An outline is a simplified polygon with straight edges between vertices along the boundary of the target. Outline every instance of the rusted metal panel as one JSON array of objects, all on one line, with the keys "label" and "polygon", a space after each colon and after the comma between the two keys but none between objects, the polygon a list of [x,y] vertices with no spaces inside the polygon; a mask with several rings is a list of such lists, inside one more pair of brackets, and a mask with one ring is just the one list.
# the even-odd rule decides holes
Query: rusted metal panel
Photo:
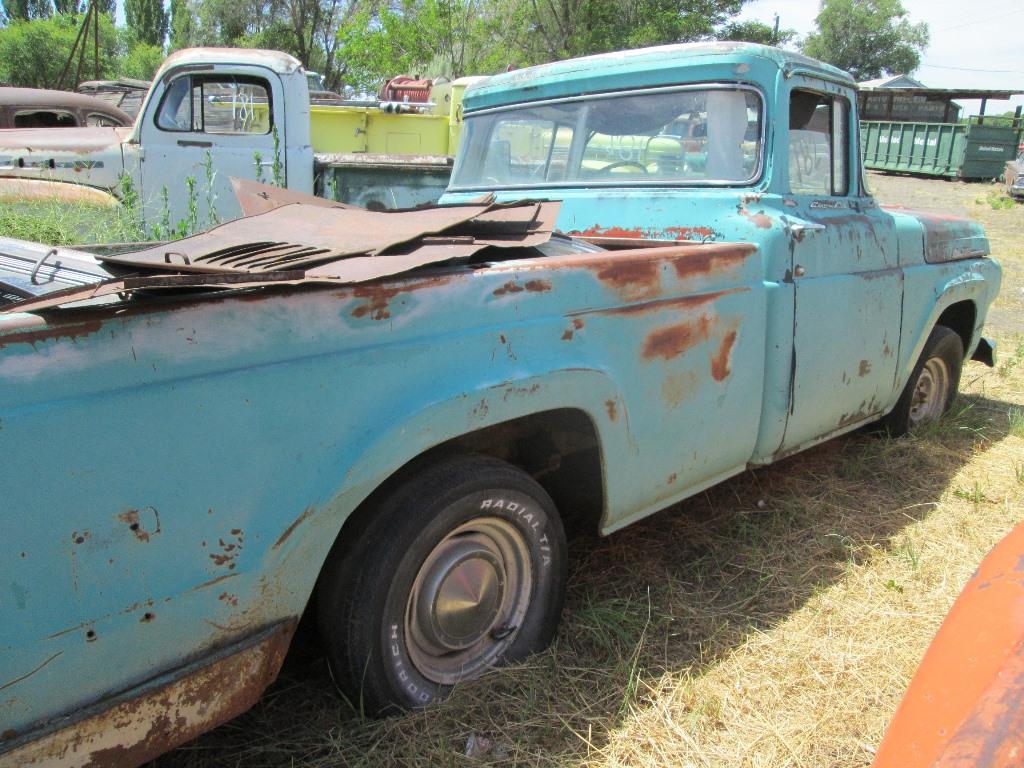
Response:
[{"label": "rusted metal panel", "polygon": [[106,262],[134,267],[145,267],[186,272],[265,272],[299,268],[334,261],[342,257],[360,254],[376,254],[426,235],[437,234],[471,219],[487,210],[481,206],[463,206],[396,213],[383,213],[354,208],[331,208],[318,205],[292,204],[221,225],[207,232],[166,245],[134,253],[104,257]]},{"label": "rusted metal panel", "polygon": [[346,204],[302,192],[274,186],[246,179],[231,177],[230,183],[241,208],[243,216],[251,216],[267,212],[285,205],[295,203],[332,208],[352,208]]},{"label": "rusted metal panel", "polygon": [[[316,202],[284,202],[297,195],[286,191],[283,200],[262,185],[238,184],[241,199],[265,201],[270,210],[222,226],[208,233],[135,252],[106,251],[98,256],[101,262],[150,270],[151,274],[119,278],[99,266],[91,255],[80,252],[29,248],[27,255],[17,256],[28,247],[10,242],[5,256],[0,242],[0,268],[16,260],[17,276],[10,268],[3,284],[20,297],[0,311],[23,312],[142,291],[194,288],[222,289],[320,282],[360,283],[404,272],[434,263],[467,258],[485,248],[521,248],[537,246],[550,240],[559,205],[553,202],[494,207],[486,205],[409,211],[384,214]],[[295,234],[290,244],[256,240],[284,230]],[[36,277],[45,277],[49,285],[36,286]],[[19,275],[31,276],[31,286]]]},{"label": "rusted metal panel", "polygon": [[875,768],[975,768],[1010,768],[1024,763],[1024,525],[1019,525],[987,555],[960,594],[927,651],[885,735],[874,762]]},{"label": "rusted metal panel", "polygon": [[288,622],[259,633],[236,645],[215,653],[186,668],[78,712],[67,722],[59,720],[22,736],[5,736],[6,743],[0,741],[0,768],[25,768],[32,766],[51,768],[131,768],[142,764],[251,708],[268,685],[276,679],[294,632],[295,622]]}]

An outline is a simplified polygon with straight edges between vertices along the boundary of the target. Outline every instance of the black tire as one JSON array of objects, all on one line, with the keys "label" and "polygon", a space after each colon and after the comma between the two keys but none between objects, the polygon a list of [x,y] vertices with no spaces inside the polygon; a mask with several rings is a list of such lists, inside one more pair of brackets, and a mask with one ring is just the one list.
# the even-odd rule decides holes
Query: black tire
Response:
[{"label": "black tire", "polygon": [[[895,407],[881,422],[891,436],[901,436],[920,424],[937,420],[949,408],[956,396],[962,369],[964,354],[963,342],[956,332],[945,326],[936,326],[931,333]],[[945,383],[937,382],[945,369]],[[928,393],[922,394],[922,388],[928,389]]]},{"label": "black tire", "polygon": [[445,698],[456,682],[477,677],[493,667],[522,659],[547,647],[554,635],[564,600],[567,569],[565,534],[553,502],[541,486],[521,470],[488,456],[450,458],[421,468],[361,513],[355,542],[346,544],[344,530],[319,580],[317,603],[318,624],[334,681],[356,708],[377,715],[423,706]]}]

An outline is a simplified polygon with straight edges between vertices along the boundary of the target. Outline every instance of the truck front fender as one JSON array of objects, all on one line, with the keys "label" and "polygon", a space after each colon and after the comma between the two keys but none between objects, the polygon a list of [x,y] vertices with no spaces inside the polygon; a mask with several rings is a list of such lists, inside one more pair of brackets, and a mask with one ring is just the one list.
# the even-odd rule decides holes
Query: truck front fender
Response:
[{"label": "truck front fender", "polygon": [[1000,269],[997,263],[989,258],[972,261],[961,261],[940,265],[924,265],[907,268],[905,274],[904,313],[899,364],[897,368],[897,392],[901,391],[909,377],[931,331],[949,309],[955,305],[970,301],[974,308],[973,327],[964,329],[953,328],[970,340],[965,344],[964,359],[970,359],[978,345],[989,306],[997,294],[1000,286]]},{"label": "truck front fender", "polygon": [[629,417],[619,388],[608,374],[596,369],[574,368],[560,370],[488,386],[478,387],[431,404],[402,418],[394,428],[380,433],[348,469],[338,492],[326,506],[325,514],[343,534],[343,522],[374,490],[401,468],[428,451],[451,440],[515,419],[558,410],[576,410],[585,414],[594,427],[604,464],[603,480],[605,484],[614,483],[617,470],[606,461],[609,456],[623,456],[631,450],[633,439],[629,429]]}]

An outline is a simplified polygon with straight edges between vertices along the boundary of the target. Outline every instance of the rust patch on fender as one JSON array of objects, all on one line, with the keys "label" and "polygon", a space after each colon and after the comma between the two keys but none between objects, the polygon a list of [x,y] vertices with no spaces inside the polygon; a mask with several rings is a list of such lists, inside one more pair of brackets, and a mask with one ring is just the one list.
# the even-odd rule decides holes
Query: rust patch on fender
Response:
[{"label": "rust patch on fender", "polygon": [[564,331],[561,337],[561,340],[566,341],[571,341],[574,337],[575,330],[581,330],[584,326],[584,321],[579,318],[573,318],[572,323],[572,327]]},{"label": "rust patch on fender", "polygon": [[656,329],[651,332],[645,340],[642,355],[647,360],[658,358],[666,361],[675,358],[698,343],[706,339],[709,333],[710,321],[706,315],[702,315],[699,321],[676,324]]},{"label": "rust patch on fender", "polygon": [[610,421],[615,422],[618,416],[617,411],[617,405],[616,400],[610,399],[605,401],[605,405],[608,416]]},{"label": "rust patch on fender", "polygon": [[550,281],[543,279],[535,279],[527,281],[523,286],[513,281],[509,281],[492,292],[494,296],[500,296],[524,292],[543,292],[550,291],[552,287]]},{"label": "rust patch on fender", "polygon": [[142,764],[251,708],[268,685],[276,679],[296,626],[295,620],[289,620],[180,670],[177,677],[129,699],[113,698],[83,710],[84,719],[18,746],[3,755],[4,765],[45,766],[52,768],[120,768]]},{"label": "rust patch on fender", "polygon": [[218,544],[221,550],[221,553],[210,553],[208,556],[216,566],[225,566],[230,570],[235,569],[236,565],[235,561],[243,548],[244,540],[244,536],[241,530],[236,528],[231,531],[229,538],[233,536],[235,541],[227,541],[223,538],[218,538]]},{"label": "rust patch on fender", "polygon": [[575,237],[605,237],[614,238],[643,239],[647,236],[645,231],[639,227],[631,228],[595,226],[585,230],[573,230],[566,234]]},{"label": "rust patch on fender", "polygon": [[626,300],[637,300],[650,298],[657,295],[661,292],[660,278],[660,263],[655,260],[643,260],[625,259],[620,262],[613,262],[597,268],[597,275],[598,279],[609,285]]},{"label": "rust patch on fender", "polygon": [[711,364],[711,370],[713,378],[719,382],[724,380],[730,375],[730,362],[731,352],[737,337],[737,330],[734,329],[728,332],[723,339],[717,353],[712,357]]},{"label": "rust patch on fender", "polygon": [[585,310],[572,314],[579,315],[587,315],[591,314],[613,316],[643,315],[664,309],[692,309],[710,303],[723,296],[750,291],[749,287],[739,287],[735,288],[695,295],[649,301],[627,306],[593,310]]},{"label": "rust patch on fender", "polygon": [[863,377],[870,373],[872,367],[870,361],[862,359],[859,364],[858,372],[860,377]]},{"label": "rust patch on fender", "polygon": [[271,549],[273,550],[277,549],[285,543],[299,525],[300,525],[312,515],[314,511],[314,507],[307,507],[285,530],[272,546]]},{"label": "rust patch on fender", "polygon": [[757,213],[752,213],[744,207],[741,207],[738,212],[749,220],[758,228],[763,229],[768,229],[772,227],[773,223],[773,219],[762,211]]},{"label": "rust patch on fender", "polygon": [[671,485],[675,483],[677,479],[677,473],[673,472],[673,473],[669,475],[666,481],[666,485]]},{"label": "rust patch on fender", "polygon": [[664,232],[679,240],[704,240],[713,239],[719,236],[719,233],[711,227],[703,226],[675,226],[665,228]]},{"label": "rust patch on fender", "polygon": [[14,332],[0,337],[0,349],[14,344],[25,343],[33,345],[45,342],[63,339],[75,340],[98,332],[102,326],[102,320],[95,319],[61,325],[49,326],[36,330]]},{"label": "rust patch on fender", "polygon": [[724,269],[733,269],[745,260],[752,252],[747,249],[733,251],[713,252],[698,252],[681,256],[674,259],[672,263],[678,277],[684,279],[698,275],[704,275]]},{"label": "rust patch on fender", "polygon": [[[354,286],[350,295],[362,299],[367,299],[366,303],[358,305],[350,312],[352,316],[358,318],[369,316],[374,320],[383,320],[391,318],[390,301],[402,293],[412,293],[420,290],[438,287],[445,285],[452,280],[450,276],[437,277],[406,282],[399,284],[366,284]],[[336,293],[341,298],[348,298],[350,294],[346,291]]]}]

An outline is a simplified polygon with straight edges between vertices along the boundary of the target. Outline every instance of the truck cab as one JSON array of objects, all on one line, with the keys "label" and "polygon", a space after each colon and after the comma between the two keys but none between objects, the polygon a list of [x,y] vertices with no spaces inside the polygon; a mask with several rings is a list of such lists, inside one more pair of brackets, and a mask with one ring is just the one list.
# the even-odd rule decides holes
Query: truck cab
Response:
[{"label": "truck cab", "polygon": [[[882,208],[872,197],[861,169],[855,83],[847,73],[803,56],[760,45],[733,42],[686,44],[600,55],[498,75],[466,91],[464,141],[443,203],[457,203],[489,191],[501,200],[521,198],[561,200],[560,229],[614,249],[639,240],[682,241],[742,241],[756,244],[761,256],[744,277],[746,313],[766,334],[747,344],[740,333],[737,350],[759,385],[713,404],[722,414],[750,411],[739,429],[752,464],[764,463],[886,414],[909,375],[930,329],[944,312],[953,317],[969,357],[978,343],[985,308],[998,289],[998,269],[987,259],[965,277],[948,262],[987,256],[988,241],[973,222]],[[756,360],[764,358],[763,390]]]},{"label": "truck cab", "polygon": [[209,48],[184,50],[171,55],[157,73],[133,127],[128,128],[106,127],[51,129],[41,135],[37,129],[7,130],[0,138],[0,177],[83,185],[124,197],[127,190],[139,197],[144,221],[151,226],[166,218],[173,224],[193,214],[200,225],[238,217],[241,213],[231,191],[229,178],[263,179],[311,193],[313,186],[313,152],[310,140],[309,101],[305,74],[298,60],[282,52]]}]

